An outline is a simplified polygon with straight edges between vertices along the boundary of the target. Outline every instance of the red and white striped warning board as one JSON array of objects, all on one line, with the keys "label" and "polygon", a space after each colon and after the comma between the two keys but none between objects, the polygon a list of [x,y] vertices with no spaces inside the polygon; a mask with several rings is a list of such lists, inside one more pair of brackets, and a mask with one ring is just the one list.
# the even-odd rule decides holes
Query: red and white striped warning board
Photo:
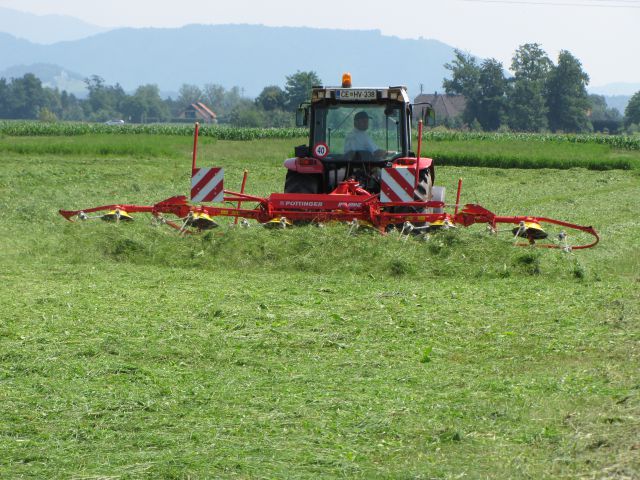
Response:
[{"label": "red and white striped warning board", "polygon": [[223,168],[195,168],[192,173],[191,186],[191,200],[194,202],[222,202],[224,197],[223,180]]},{"label": "red and white striped warning board", "polygon": [[386,168],[382,170],[380,200],[382,203],[395,202],[414,202],[415,168],[409,167],[399,167],[397,168]]}]

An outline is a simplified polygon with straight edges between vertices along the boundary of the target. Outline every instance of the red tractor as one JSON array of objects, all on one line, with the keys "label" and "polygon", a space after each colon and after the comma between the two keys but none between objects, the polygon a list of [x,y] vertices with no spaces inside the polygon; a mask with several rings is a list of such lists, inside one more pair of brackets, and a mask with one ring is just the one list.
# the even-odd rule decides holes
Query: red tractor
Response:
[{"label": "red tractor", "polygon": [[[309,126],[309,144],[296,147],[295,152],[296,157],[286,160],[287,175],[284,189],[285,193],[300,193],[315,194],[330,193],[342,182],[349,179],[357,181],[360,187],[372,194],[379,194],[384,199],[426,202],[432,200],[433,183],[435,176],[433,161],[428,158],[420,158],[418,162],[418,175],[399,175],[396,182],[383,182],[382,177],[385,169],[400,168],[399,172],[407,173],[406,165],[415,165],[416,155],[412,150],[412,129],[413,107],[404,86],[376,88],[352,88],[350,74],[344,74],[342,87],[312,87],[311,101],[299,107],[296,118],[297,126]],[[431,106],[425,105],[426,118],[430,118]],[[443,201],[442,189],[436,189],[438,200]],[[396,207],[395,211],[410,211],[405,207]]]}]

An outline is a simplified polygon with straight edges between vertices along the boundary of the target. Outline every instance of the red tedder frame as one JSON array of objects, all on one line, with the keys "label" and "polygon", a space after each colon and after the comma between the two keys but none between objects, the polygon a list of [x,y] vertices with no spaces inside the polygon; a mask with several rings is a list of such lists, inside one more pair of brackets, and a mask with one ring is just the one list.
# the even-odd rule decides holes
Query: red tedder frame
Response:
[{"label": "red tedder frame", "polygon": [[[185,230],[178,223],[165,219],[164,215],[172,215],[183,221],[197,214],[205,214],[211,217],[233,217],[235,224],[241,218],[253,220],[263,224],[284,218],[291,221],[319,222],[339,221],[369,224],[384,234],[390,226],[419,225],[426,229],[430,225],[470,226],[477,223],[486,224],[495,232],[501,223],[522,228],[526,224],[548,223],[583,232],[593,237],[591,243],[568,247],[560,243],[544,244],[535,242],[533,236],[522,235],[529,241],[515,244],[520,246],[533,245],[540,247],[576,250],[594,247],[600,240],[595,228],[544,217],[532,216],[500,216],[476,204],[459,204],[463,180],[459,180],[455,204],[453,213],[442,212],[448,205],[441,201],[381,202],[379,194],[373,194],[362,188],[355,179],[348,179],[340,183],[335,190],[327,194],[273,193],[265,198],[244,193],[248,173],[245,169],[240,192],[225,190],[223,206],[192,205],[185,196],[174,196],[152,205],[114,204],[79,210],[59,210],[60,215],[73,222],[74,218],[86,219],[89,213],[109,211],[132,213],[149,213],[176,229]],[[192,173],[196,167],[199,126],[195,124],[192,166]],[[415,159],[404,159],[418,164],[422,125],[419,124],[418,153]],[[254,204],[253,208],[242,208],[247,203]],[[426,210],[439,213],[422,213]],[[396,207],[403,207],[400,213]],[[420,174],[416,166],[416,176]]]}]

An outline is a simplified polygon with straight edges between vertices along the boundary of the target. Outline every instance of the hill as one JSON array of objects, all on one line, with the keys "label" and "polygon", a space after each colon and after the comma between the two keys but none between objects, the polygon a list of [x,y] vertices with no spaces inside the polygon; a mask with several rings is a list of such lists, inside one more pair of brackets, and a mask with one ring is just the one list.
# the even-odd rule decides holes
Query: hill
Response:
[{"label": "hill", "polygon": [[623,115],[624,115],[626,107],[628,103],[631,98],[631,95],[614,95],[610,96],[605,96],[605,100],[609,108],[615,108]]},{"label": "hill", "polygon": [[109,30],[108,29],[89,24],[73,17],[61,15],[37,15],[6,8],[0,8],[0,31],[35,43],[48,44],[64,41],[76,40]]},{"label": "hill", "polygon": [[588,89],[590,93],[608,96],[631,96],[638,91],[640,91],[640,83],[618,82],[604,85],[596,86],[592,86]]},{"label": "hill", "polygon": [[142,84],[155,83],[164,91],[176,91],[184,83],[196,84],[217,83],[228,88],[237,85],[249,96],[256,96],[265,85],[284,85],[286,76],[298,70],[315,70],[326,84],[336,84],[345,70],[353,73],[354,85],[374,85],[407,84],[411,94],[417,94],[421,83],[425,91],[441,90],[441,83],[447,72],[442,66],[453,57],[453,47],[431,39],[404,39],[382,35],[379,30],[363,31],[317,29],[298,27],[269,27],[257,25],[191,25],[176,29],[118,29],[79,40],[40,45],[0,33],[0,50],[5,53],[0,59],[0,71],[16,65],[39,63],[55,64],[84,76],[99,75],[109,83],[119,83],[126,89],[133,89]]},{"label": "hill", "polygon": [[591,87],[588,89],[590,93],[604,96],[608,107],[618,109],[619,112],[624,115],[625,109],[631,97],[636,92],[640,91],[640,83],[627,83],[619,82],[605,85]]}]

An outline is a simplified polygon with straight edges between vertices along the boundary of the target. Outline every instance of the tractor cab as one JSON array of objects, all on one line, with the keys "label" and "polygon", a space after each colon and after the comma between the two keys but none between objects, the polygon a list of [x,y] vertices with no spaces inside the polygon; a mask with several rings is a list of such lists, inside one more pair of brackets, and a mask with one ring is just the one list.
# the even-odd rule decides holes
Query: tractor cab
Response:
[{"label": "tractor cab", "polygon": [[352,88],[350,75],[344,74],[341,87],[312,87],[311,102],[300,105],[296,118],[298,126],[309,126],[309,143],[295,148],[295,157],[284,162],[288,172],[285,187],[285,193],[329,193],[341,182],[349,178],[357,179],[362,187],[373,193],[378,193],[380,189],[380,171],[402,158],[416,156],[410,152],[412,107],[405,86],[377,88]]}]

